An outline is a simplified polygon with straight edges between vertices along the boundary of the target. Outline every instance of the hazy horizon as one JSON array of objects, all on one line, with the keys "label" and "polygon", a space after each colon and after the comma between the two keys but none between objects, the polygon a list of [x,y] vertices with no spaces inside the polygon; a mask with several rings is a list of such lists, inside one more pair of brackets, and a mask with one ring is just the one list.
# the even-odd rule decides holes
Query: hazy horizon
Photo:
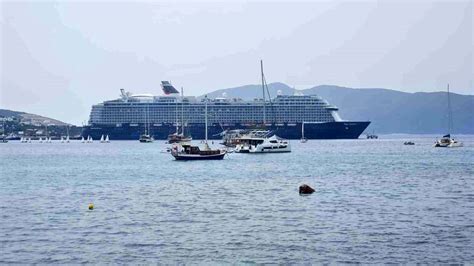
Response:
[{"label": "hazy horizon", "polygon": [[187,95],[201,95],[215,90],[260,83],[259,59],[263,59],[268,83],[281,82],[297,89],[305,89],[324,84],[356,88],[383,88],[409,92],[445,91],[448,82],[452,92],[473,95],[473,50],[472,1],[440,2],[425,1],[411,2],[300,2],[296,3],[274,2],[245,3],[149,2],[85,2],[60,3],[26,2],[1,2],[1,53],[0,76],[1,80],[0,107],[47,116],[77,125],[88,119],[91,105],[118,97],[120,87],[136,93],[148,92],[161,95],[160,80],[171,80],[177,88],[184,87]]}]

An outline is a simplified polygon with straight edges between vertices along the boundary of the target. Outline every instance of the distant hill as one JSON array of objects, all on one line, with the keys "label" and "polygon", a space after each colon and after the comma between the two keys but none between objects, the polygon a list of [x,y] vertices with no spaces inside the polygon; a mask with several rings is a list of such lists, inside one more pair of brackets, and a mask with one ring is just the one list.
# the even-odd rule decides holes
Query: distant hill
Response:
[{"label": "distant hill", "polygon": [[23,112],[15,111],[4,109],[0,109],[0,117],[9,118],[14,118],[20,121],[21,123],[35,125],[50,125],[63,126],[68,125],[68,124],[58,120],[38,115]]},{"label": "distant hill", "polygon": [[[339,107],[341,117],[346,120],[371,120],[371,124],[367,130],[371,132],[373,130],[378,133],[442,134],[447,132],[448,119],[447,112],[447,92],[413,93],[407,93],[393,90],[376,88],[370,89],[358,89],[327,85],[323,85],[303,90],[295,90],[282,83],[272,83],[267,86],[273,98],[279,89],[285,95],[291,95],[297,92],[306,95],[319,95],[330,103]],[[453,117],[453,133],[474,134],[474,95],[463,95],[451,93],[451,101]],[[239,87],[219,90],[207,94],[211,97],[222,97],[223,93],[228,97],[236,97],[244,99],[252,99],[256,97],[261,97],[261,85],[247,85]]]}]

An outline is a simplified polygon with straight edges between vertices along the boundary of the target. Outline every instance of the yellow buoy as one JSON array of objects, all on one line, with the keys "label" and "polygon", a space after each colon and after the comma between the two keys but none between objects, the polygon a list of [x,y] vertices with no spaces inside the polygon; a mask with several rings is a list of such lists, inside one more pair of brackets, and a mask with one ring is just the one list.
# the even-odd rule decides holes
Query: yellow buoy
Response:
[{"label": "yellow buoy", "polygon": [[93,210],[94,208],[94,206],[91,202],[88,206],[89,211],[90,210]]}]

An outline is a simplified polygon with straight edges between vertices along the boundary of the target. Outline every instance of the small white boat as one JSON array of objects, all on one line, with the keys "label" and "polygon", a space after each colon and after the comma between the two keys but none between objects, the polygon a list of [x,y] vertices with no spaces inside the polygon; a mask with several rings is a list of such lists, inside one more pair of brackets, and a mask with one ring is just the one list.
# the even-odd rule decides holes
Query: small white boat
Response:
[{"label": "small white boat", "polygon": [[43,140],[40,136],[39,139],[39,143],[43,143]]},{"label": "small white boat", "polygon": [[67,136],[66,137],[66,143],[69,143],[70,141],[69,135]]},{"label": "small white boat", "polygon": [[105,143],[109,143],[110,142],[109,137],[109,135],[107,135],[106,134]]},{"label": "small white boat", "polygon": [[64,137],[61,136],[61,143],[65,143]]},{"label": "small white boat", "polygon": [[102,143],[106,142],[105,141],[104,135],[101,135],[100,142]]},{"label": "small white boat", "polygon": [[85,137],[81,137],[81,142],[84,143],[86,142],[84,138]]},{"label": "small white boat", "polygon": [[450,134],[446,134],[448,135],[444,135],[441,139],[436,141],[434,145],[434,147],[450,148],[463,147],[463,143],[461,142],[459,142],[452,138]]}]

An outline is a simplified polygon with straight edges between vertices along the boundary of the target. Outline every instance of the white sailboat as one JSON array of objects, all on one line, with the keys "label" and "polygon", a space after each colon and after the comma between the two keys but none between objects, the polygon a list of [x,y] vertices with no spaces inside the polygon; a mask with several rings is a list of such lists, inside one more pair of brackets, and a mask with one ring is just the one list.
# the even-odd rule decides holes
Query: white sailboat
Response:
[{"label": "white sailboat", "polygon": [[64,137],[62,135],[61,138],[61,143],[65,143]]},{"label": "white sailboat", "polygon": [[105,141],[104,135],[102,133],[100,140],[101,143],[104,143]]},{"label": "white sailboat", "polygon": [[42,137],[39,137],[39,143],[43,143],[43,141]]},{"label": "white sailboat", "polygon": [[452,113],[450,99],[449,83],[447,86],[448,110],[448,134],[444,135],[440,140],[436,140],[434,147],[453,148],[458,147],[462,147],[464,143],[458,141],[453,138],[451,138],[452,122]]},{"label": "white sailboat", "polygon": [[66,140],[65,139],[66,143],[68,143],[70,142],[69,133],[69,125],[66,126],[67,131]]},{"label": "white sailboat", "polygon": [[105,142],[105,143],[109,143],[110,142],[109,139],[109,135],[106,135]]},{"label": "white sailboat", "polygon": [[81,138],[81,142],[84,143],[85,143],[85,140],[83,136]]},{"label": "white sailboat", "polygon": [[150,143],[154,141],[154,139],[151,135],[149,131],[149,126],[148,115],[149,117],[148,110],[148,104],[146,104],[145,111],[145,125],[144,123],[145,130],[144,134],[141,134],[139,138],[139,142],[144,143]]},{"label": "white sailboat", "polygon": [[300,143],[306,143],[307,141],[307,140],[304,135],[304,126],[305,122],[303,120],[302,125],[302,137],[300,141],[302,142]]}]

